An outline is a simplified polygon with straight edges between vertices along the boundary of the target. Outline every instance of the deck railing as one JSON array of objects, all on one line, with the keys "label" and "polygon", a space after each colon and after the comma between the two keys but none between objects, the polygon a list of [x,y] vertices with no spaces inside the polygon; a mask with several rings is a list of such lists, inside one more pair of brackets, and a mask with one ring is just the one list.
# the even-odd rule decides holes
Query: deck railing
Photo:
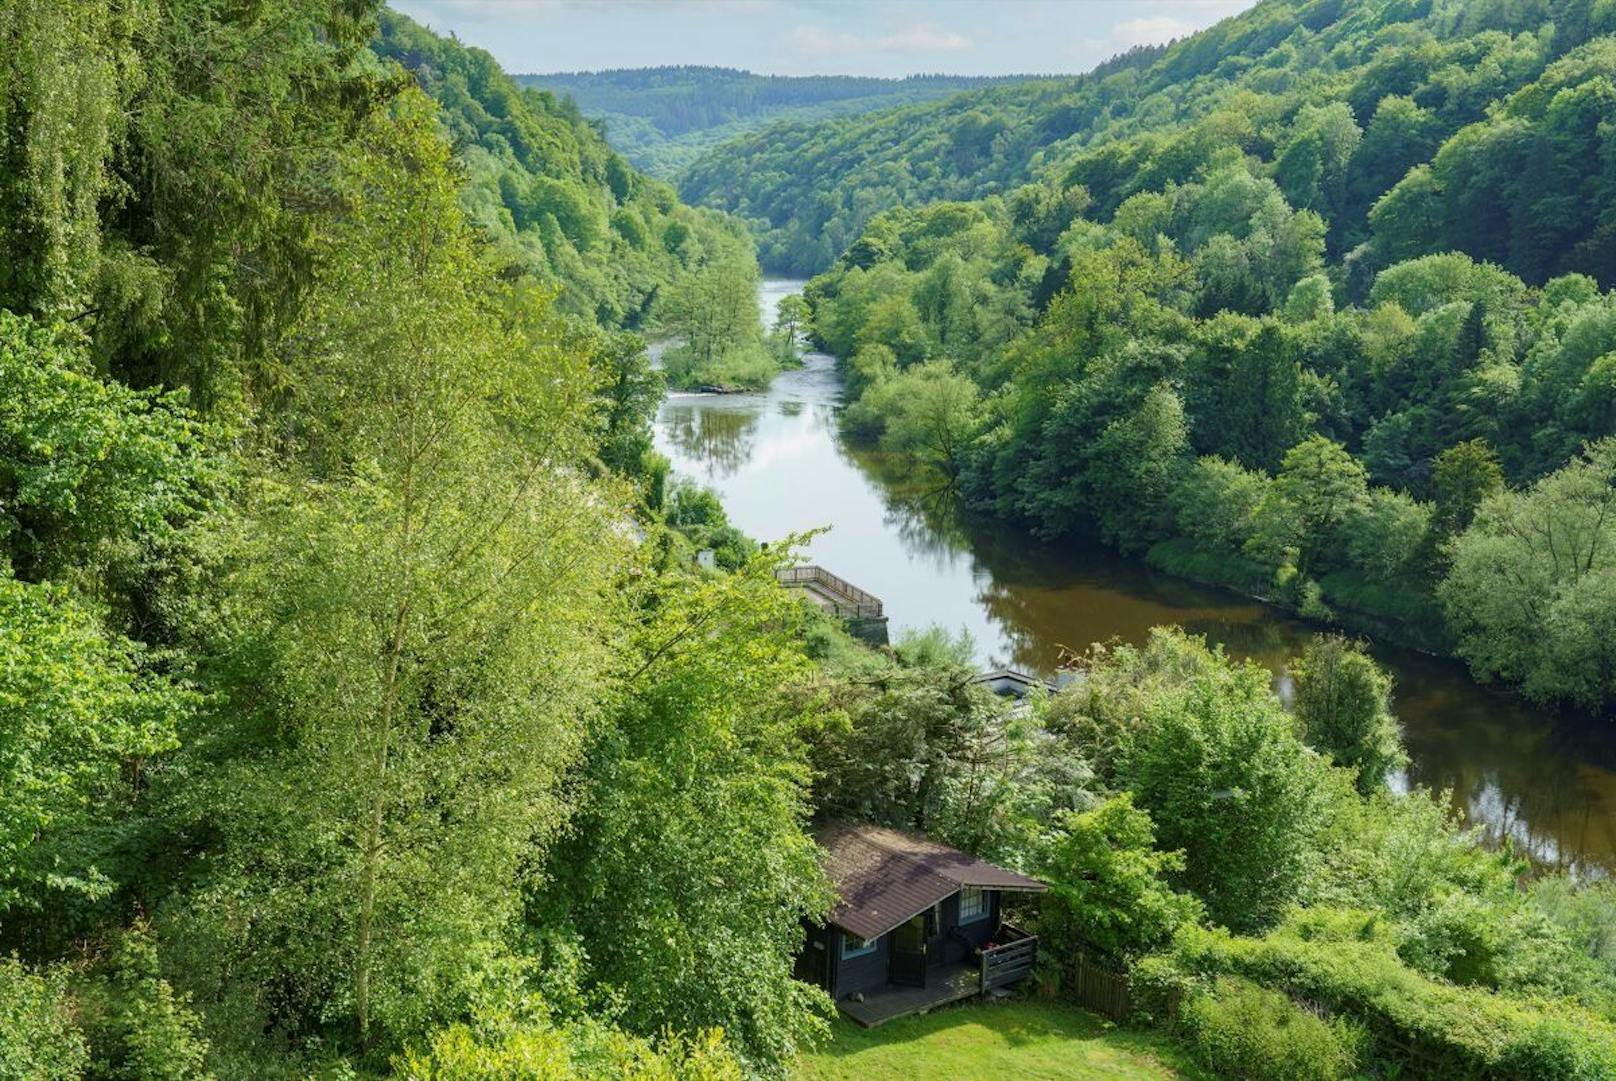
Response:
[{"label": "deck railing", "polygon": [[1003,924],[997,937],[998,944],[982,950],[980,956],[981,991],[985,992],[1015,982],[1031,971],[1036,961],[1038,946],[1037,937],[1010,924]]},{"label": "deck railing", "polygon": [[785,585],[816,585],[836,607],[838,614],[855,618],[880,618],[884,614],[881,600],[817,565],[801,565],[776,571],[776,579]]}]

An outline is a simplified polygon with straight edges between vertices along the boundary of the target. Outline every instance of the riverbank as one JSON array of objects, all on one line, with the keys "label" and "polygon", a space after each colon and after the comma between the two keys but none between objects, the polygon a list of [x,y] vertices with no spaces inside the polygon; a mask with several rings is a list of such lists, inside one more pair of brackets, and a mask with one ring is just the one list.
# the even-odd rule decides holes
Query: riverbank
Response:
[{"label": "riverbank", "polygon": [[[658,414],[654,440],[677,474],[717,490],[735,527],[764,542],[828,525],[804,556],[883,597],[893,636],[934,625],[973,636],[980,665],[1050,673],[1065,649],[1080,651],[1096,640],[1143,641],[1153,625],[1178,625],[1272,670],[1283,693],[1289,663],[1319,627],[1225,588],[1200,584],[1089,544],[1040,542],[1003,525],[966,517],[885,456],[850,446],[838,433],[844,388],[833,357],[809,352],[802,368],[780,374],[766,392],[725,395],[668,394]],[[1372,635],[1372,653],[1396,678],[1395,703],[1412,763],[1396,784],[1451,792],[1451,805],[1498,842],[1506,839],[1541,862],[1592,874],[1616,873],[1616,727],[1539,710],[1509,693],[1476,684],[1460,664]],[[799,282],[769,280],[760,291],[761,306],[802,287]]]}]

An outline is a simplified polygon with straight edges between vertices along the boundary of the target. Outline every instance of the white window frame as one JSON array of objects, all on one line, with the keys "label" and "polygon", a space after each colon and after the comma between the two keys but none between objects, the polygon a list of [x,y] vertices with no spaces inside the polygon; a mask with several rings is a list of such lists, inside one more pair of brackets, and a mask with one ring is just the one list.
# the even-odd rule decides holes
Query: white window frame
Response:
[{"label": "white window frame", "polygon": [[[960,893],[959,904],[959,922],[961,926],[985,920],[991,916],[991,899],[987,890],[979,887],[963,887]],[[973,895],[979,901],[979,909],[973,914],[967,914],[967,895]]]},{"label": "white window frame", "polygon": [[[842,932],[840,956],[842,960],[848,960],[870,955],[879,949],[879,936],[873,939],[865,940],[844,931]],[[851,943],[855,941],[862,943],[860,947],[851,947]]]}]

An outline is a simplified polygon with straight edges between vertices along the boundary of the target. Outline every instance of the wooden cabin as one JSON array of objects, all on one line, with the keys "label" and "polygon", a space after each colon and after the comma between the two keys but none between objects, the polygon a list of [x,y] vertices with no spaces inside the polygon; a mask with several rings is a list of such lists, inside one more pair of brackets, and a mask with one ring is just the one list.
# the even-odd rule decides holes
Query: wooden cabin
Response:
[{"label": "wooden cabin", "polygon": [[825,867],[839,897],[824,926],[811,926],[797,969],[799,977],[824,987],[845,1014],[868,1026],[1008,985],[1026,975],[1036,958],[1037,939],[1003,920],[1004,895],[1045,890],[1045,884],[913,833],[863,824],[835,823],[815,835],[827,854]]}]

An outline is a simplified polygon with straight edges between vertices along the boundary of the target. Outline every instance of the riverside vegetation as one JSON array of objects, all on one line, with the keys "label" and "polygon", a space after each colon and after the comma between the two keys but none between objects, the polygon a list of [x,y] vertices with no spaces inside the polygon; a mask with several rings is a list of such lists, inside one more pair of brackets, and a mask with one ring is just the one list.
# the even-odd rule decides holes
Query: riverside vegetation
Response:
[{"label": "riverside vegetation", "polygon": [[[717,151],[687,175],[685,193],[770,219],[764,254],[788,267],[822,262],[791,237],[846,235],[847,247],[808,289],[814,335],[843,361],[857,399],[846,415],[849,432],[908,458],[973,509],[1049,537],[1092,536],[1176,573],[1234,587],[1296,610],[1462,657],[1477,677],[1518,687],[1535,700],[1606,714],[1616,702],[1616,441],[1616,177],[1609,117],[1616,102],[1616,16],[1608,5],[1575,1],[1436,3],[1266,3],[1166,49],[1140,51],[1077,81],[1008,86],[796,133],[768,132]],[[780,176],[781,139],[814,161],[822,148],[837,163]],[[928,178],[882,185],[870,175]],[[737,187],[708,188],[708,172]]]},{"label": "riverside vegetation", "polygon": [[[1429,793],[1395,794],[1382,782],[1401,757],[1387,680],[1354,641],[1321,638],[1301,658],[1293,713],[1262,672],[1165,628],[1140,646],[1096,646],[1084,681],[1025,712],[1007,710],[974,682],[969,645],[932,631],[871,651],[775,584],[792,542],[755,550],[702,491],[668,481],[647,434],[663,385],[634,330],[655,327],[664,298],[757,273],[744,231],[633,171],[566,104],[509,82],[489,59],[361,3],[89,3],[0,5],[0,226],[9,258],[0,270],[0,1076],[30,1079],[354,1078],[715,1080],[778,1077],[825,1036],[831,1003],[790,974],[802,927],[831,903],[807,822],[840,814],[922,829],[1051,882],[1032,918],[1047,947],[1043,985],[1058,995],[1077,950],[1129,967],[1141,1016],[1221,1077],[1447,1076],[1596,1079],[1616,1073],[1616,896],[1609,885],[1534,875],[1510,852],[1481,848]],[[1513,500],[1587,498],[1604,460],[1600,444],[1538,491],[1483,498],[1468,527],[1509,524]],[[1118,290],[1143,321],[1119,355],[1170,349],[1143,330],[1195,316]],[[912,452],[953,457],[953,438],[915,423]],[[976,386],[943,371],[926,397],[952,402]],[[1599,302],[1577,279],[1541,290],[1575,306]],[[1140,245],[1131,262],[1154,274],[1169,253]],[[722,553],[720,569],[692,567],[697,544]]]}]

